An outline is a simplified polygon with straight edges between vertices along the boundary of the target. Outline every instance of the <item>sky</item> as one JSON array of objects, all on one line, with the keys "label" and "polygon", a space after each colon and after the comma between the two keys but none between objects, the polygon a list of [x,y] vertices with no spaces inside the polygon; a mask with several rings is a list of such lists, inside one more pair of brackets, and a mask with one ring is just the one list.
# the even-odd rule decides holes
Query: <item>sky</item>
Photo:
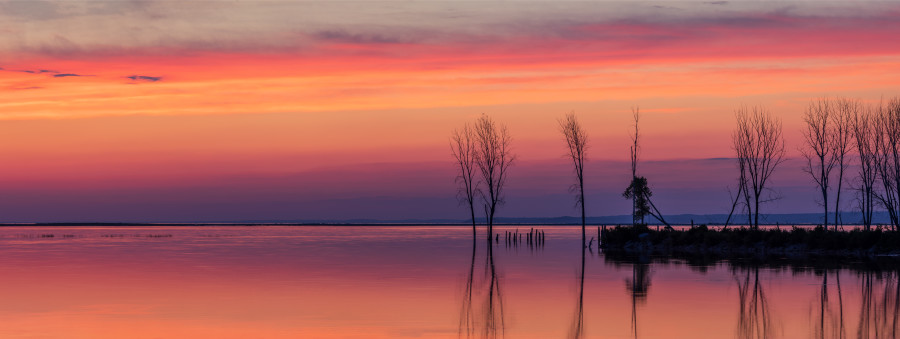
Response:
[{"label": "sky", "polygon": [[900,44],[892,43],[900,31],[900,2],[790,2],[726,1],[689,2],[377,1],[147,1],[0,1],[0,222],[99,221],[234,221],[251,220],[464,219],[469,215],[457,202],[449,137],[453,130],[485,114],[509,127],[517,160],[510,172],[505,204],[498,210],[499,217],[546,217],[576,215],[575,200],[567,189],[574,181],[556,119],[575,111],[589,135],[586,193],[588,215],[628,215],[630,203],[620,196],[629,181],[628,152],[632,108],[640,107],[642,143],[640,172],[648,178],[657,207],[665,214],[729,212],[729,190],[737,176],[730,139],[736,107],[762,104],[783,122],[788,160],[777,169],[771,185],[782,199],[763,208],[762,213],[817,212],[814,185],[799,161],[801,115],[811,99],[841,95],[871,103],[900,94]]}]

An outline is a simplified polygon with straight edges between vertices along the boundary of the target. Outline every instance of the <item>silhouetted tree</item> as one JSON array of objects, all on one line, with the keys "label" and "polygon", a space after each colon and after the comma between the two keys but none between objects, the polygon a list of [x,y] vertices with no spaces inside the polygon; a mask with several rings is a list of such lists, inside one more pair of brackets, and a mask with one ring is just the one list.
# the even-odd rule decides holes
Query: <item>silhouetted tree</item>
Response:
[{"label": "silhouetted tree", "polygon": [[862,215],[862,223],[867,230],[871,227],[876,202],[875,189],[878,177],[877,159],[880,153],[880,145],[878,137],[876,134],[876,118],[877,108],[870,107],[865,110],[860,110],[855,113],[853,117],[852,130],[859,161],[858,172],[856,182],[857,199],[858,207]]},{"label": "silhouetted tree", "polygon": [[482,177],[482,181],[485,186],[485,190],[481,192],[485,205],[485,211],[488,228],[488,241],[493,235],[492,228],[496,209],[503,201],[503,191],[507,177],[506,176],[509,168],[513,163],[515,157],[511,150],[511,138],[505,125],[498,124],[488,116],[483,114],[476,122],[474,126],[474,131],[476,138],[476,163]]},{"label": "silhouetted tree", "polygon": [[470,212],[473,229],[473,237],[476,233],[476,224],[474,202],[477,189],[476,175],[477,169],[477,151],[476,136],[472,127],[467,123],[460,129],[454,130],[451,139],[451,151],[458,167],[458,175],[456,180],[459,185],[458,196],[461,202],[468,205]]},{"label": "silhouetted tree", "polygon": [[841,214],[840,202],[844,178],[844,173],[849,166],[849,160],[848,155],[852,149],[853,127],[853,119],[856,114],[861,111],[862,107],[859,101],[846,98],[840,98],[836,100],[837,108],[831,130],[831,143],[837,171],[836,194],[835,199],[834,222],[836,226],[842,226],[843,222]]},{"label": "silhouetted tree", "polygon": [[821,204],[824,208],[823,224],[827,229],[828,221],[828,202],[829,180],[836,161],[836,150],[833,145],[831,124],[834,124],[836,107],[830,99],[822,98],[810,103],[804,114],[805,128],[803,132],[805,147],[800,150],[806,161],[803,170],[812,177],[821,195]]},{"label": "silhouetted tree", "polygon": [[875,112],[875,133],[878,149],[875,160],[881,190],[876,192],[876,198],[887,211],[890,218],[893,229],[897,230],[900,225],[900,180],[900,98],[894,98],[886,104],[880,104]]},{"label": "silhouetted tree", "polygon": [[767,192],[767,185],[772,174],[777,165],[783,162],[785,153],[781,122],[762,107],[740,107],[735,113],[737,125],[732,137],[734,150],[735,150],[741,171],[742,183],[745,187],[743,191],[747,205],[748,219],[753,228],[759,226],[759,210],[760,204],[773,199],[771,196],[766,197],[762,196]]},{"label": "silhouetted tree", "polygon": [[[732,206],[723,228],[727,228],[731,220],[736,208],[740,202],[742,197],[745,198],[744,204],[744,208],[748,208],[746,207],[749,206],[749,195],[746,194],[747,183],[746,172],[746,167],[745,169],[746,162],[739,158],[738,163],[739,172],[740,174],[738,178],[737,189],[737,194],[732,197]],[[729,193],[731,192],[729,187]]]},{"label": "silhouetted tree", "polygon": [[[629,189],[634,187],[634,183],[637,178],[637,166],[639,154],[639,108],[635,107],[632,111],[634,122],[634,132],[631,137],[632,141],[632,145],[630,148],[630,154],[632,178],[632,184],[629,185]],[[632,208],[633,224],[640,220],[643,224],[643,215],[638,216],[639,205],[638,204],[639,195],[633,194],[638,192],[632,192],[625,198],[631,198],[633,203]]]},{"label": "silhouetted tree", "polygon": [[585,156],[587,145],[587,135],[574,113],[569,113],[564,118],[559,120],[560,129],[566,140],[568,151],[568,156],[573,162],[576,179],[576,184],[572,185],[571,191],[576,192],[577,198],[577,202],[581,208],[582,230],[582,239],[583,245],[586,241],[586,216],[584,200],[584,168]]},{"label": "silhouetted tree", "polygon": [[651,208],[649,199],[652,195],[652,192],[648,186],[647,179],[644,177],[634,177],[631,183],[623,193],[623,197],[633,200],[635,208],[633,212],[633,222],[644,224],[645,216],[651,214]]},{"label": "silhouetted tree", "polygon": [[641,224],[645,224],[645,216],[650,215],[666,225],[667,229],[672,227],[665,220],[650,198],[652,194],[649,188],[648,182],[646,178],[637,176],[637,166],[639,158],[640,145],[639,142],[639,107],[632,110],[634,121],[634,134],[631,136],[632,140],[632,145],[630,151],[632,178],[631,182],[623,194],[626,199],[632,199],[633,205],[632,216],[633,214],[633,225],[639,221]]}]

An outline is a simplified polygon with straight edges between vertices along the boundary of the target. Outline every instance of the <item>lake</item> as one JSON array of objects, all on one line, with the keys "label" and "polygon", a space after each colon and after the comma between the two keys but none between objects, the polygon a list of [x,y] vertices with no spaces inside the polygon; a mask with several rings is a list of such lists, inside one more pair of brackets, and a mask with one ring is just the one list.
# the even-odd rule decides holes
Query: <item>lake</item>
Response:
[{"label": "lake", "polygon": [[[900,287],[896,259],[839,262],[819,259],[688,258],[640,257],[581,250],[580,227],[537,226],[547,234],[543,246],[509,245],[502,235],[517,227],[494,227],[501,240],[488,248],[482,228],[474,242],[471,227],[447,226],[351,227],[298,226],[157,226],[149,227],[3,227],[0,236],[0,338],[538,338],[783,338],[894,337],[900,325]],[[589,228],[589,239],[597,230]]]}]

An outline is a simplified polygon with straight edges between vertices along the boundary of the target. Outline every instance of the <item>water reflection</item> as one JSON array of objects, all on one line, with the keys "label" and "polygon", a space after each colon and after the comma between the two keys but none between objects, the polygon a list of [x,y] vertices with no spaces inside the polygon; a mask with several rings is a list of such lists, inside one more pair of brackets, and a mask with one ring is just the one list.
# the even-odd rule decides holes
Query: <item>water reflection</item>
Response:
[{"label": "water reflection", "polygon": [[569,333],[568,338],[578,339],[583,337],[584,329],[584,284],[586,253],[587,246],[582,246],[581,253],[581,264],[578,276],[578,292],[575,315]]},{"label": "water reflection", "polygon": [[[821,276],[822,282],[819,289],[817,298],[818,306],[814,315],[809,318],[815,322],[814,331],[815,338],[846,338],[846,333],[844,317],[843,294],[840,281],[840,271],[825,269],[817,270],[816,274]],[[834,281],[834,287],[830,288],[829,279],[830,275]]]},{"label": "water reflection", "polygon": [[735,280],[738,288],[739,306],[737,329],[737,338],[773,338],[773,327],[769,304],[763,285],[760,282],[758,264],[751,267],[735,268],[734,273]]},{"label": "water reflection", "polygon": [[461,338],[464,334],[467,338],[474,336],[474,327],[473,296],[474,278],[477,242],[476,236],[473,233],[472,246],[471,261],[466,280],[459,325],[459,334]]},{"label": "water reflection", "polygon": [[603,252],[606,262],[612,264],[613,267],[621,268],[625,266],[630,266],[631,270],[630,277],[625,278],[626,291],[630,302],[630,327],[631,335],[635,338],[639,338],[639,306],[646,304],[651,283],[652,270],[651,267],[651,257],[647,255],[637,254],[630,254],[619,252]]},{"label": "water reflection", "polygon": [[860,273],[861,305],[857,334],[858,338],[896,338],[898,333],[898,314],[900,314],[900,286],[897,282],[898,272],[884,272],[868,271]]},{"label": "water reflection", "polygon": [[[624,271],[630,266],[630,277],[625,279],[631,311],[631,332],[634,337],[654,329],[652,320],[646,325],[639,322],[648,297],[651,278],[656,270],[685,271],[677,267],[687,267],[695,274],[716,276],[721,269],[727,270],[737,295],[734,311],[720,313],[734,315],[733,337],[740,338],[814,337],[819,338],[900,338],[900,258],[885,257],[848,259],[798,256],[794,257],[734,257],[707,255],[644,256],[617,252],[603,252],[604,260],[612,264],[615,269]],[[797,309],[797,299],[800,295],[813,296],[807,303],[809,312],[803,318],[808,326],[799,329],[797,313],[776,312],[776,310]],[[845,283],[847,276],[858,283],[859,290],[849,292]],[[688,302],[678,307],[687,310],[695,309],[699,305]],[[770,289],[774,288],[771,282],[778,282],[778,297],[773,298]],[[650,318],[660,317],[662,312],[648,309]],[[693,287],[689,285],[681,288],[688,294]],[[708,337],[731,337],[720,333]],[[853,329],[852,321],[856,316],[859,320]],[[671,278],[656,284],[673,283]],[[705,326],[698,319],[693,326]],[[848,306],[848,300],[860,307]]]},{"label": "water reflection", "polygon": [[533,237],[534,250],[529,250],[529,227],[498,228],[510,232],[490,246],[481,232],[475,240],[467,227],[253,227],[5,228],[0,234],[0,293],[0,338],[172,338],[268,338],[379,339],[413,337],[441,339],[466,338],[514,338],[519,339],[568,338],[885,338],[900,337],[900,293],[898,283],[900,257],[857,258],[850,260],[803,256],[750,257],[666,255],[658,256],[603,252],[595,255],[581,245],[580,227],[547,227]]},{"label": "water reflection", "polygon": [[645,256],[638,256],[632,265],[632,275],[630,279],[626,279],[626,286],[631,298],[631,315],[632,333],[636,339],[638,336],[638,315],[637,306],[646,303],[650,285],[650,269],[649,258]]},{"label": "water reflection", "polygon": [[483,275],[476,280],[476,271],[477,241],[473,238],[472,246],[471,263],[465,286],[459,328],[459,335],[468,338],[500,338],[504,336],[505,332],[504,306],[501,281],[494,258],[494,243],[490,239],[486,242],[485,251],[485,259],[483,266]]}]

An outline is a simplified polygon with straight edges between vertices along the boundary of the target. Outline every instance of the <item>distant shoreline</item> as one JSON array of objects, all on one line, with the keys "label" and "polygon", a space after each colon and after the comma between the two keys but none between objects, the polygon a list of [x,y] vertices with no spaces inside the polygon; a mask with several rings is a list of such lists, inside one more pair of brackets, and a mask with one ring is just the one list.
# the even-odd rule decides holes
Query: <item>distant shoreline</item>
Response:
[{"label": "distant shoreline", "polygon": [[[14,222],[0,222],[0,226],[230,226],[234,225],[247,226],[406,226],[438,225],[443,226],[472,226],[472,221],[468,218],[407,218],[399,217],[328,219],[304,218],[262,218],[235,220],[186,221],[116,221],[68,220],[49,222],[34,221]],[[740,225],[748,221],[745,214],[733,216],[729,218],[728,214],[671,214],[664,216],[669,224],[679,226],[700,225],[705,224],[711,227],[723,226],[727,221],[729,225]],[[494,225],[503,226],[531,225],[550,226],[579,226],[582,222],[582,218],[573,216],[523,217],[505,216],[494,219]],[[814,226],[820,223],[823,218],[822,213],[792,213],[790,214],[770,214],[760,218],[760,225],[771,226]],[[632,215],[586,216],[586,223],[588,227],[627,225],[632,225]],[[842,213],[847,225],[854,225],[860,223],[863,217],[857,212],[846,211]],[[890,219],[886,212],[875,212],[872,222],[873,225],[890,225]],[[476,218],[476,222],[480,227],[486,224],[485,218]],[[652,226],[656,226],[656,221],[646,220]],[[828,224],[833,224],[831,217]]]},{"label": "distant shoreline", "polygon": [[[135,223],[125,222],[121,223],[113,222],[56,222],[52,223],[0,223],[0,227],[45,227],[78,226],[117,227],[118,226],[182,226],[186,227],[203,226],[450,226],[471,227],[472,223],[439,223],[417,222],[392,222],[378,223],[374,222],[358,223],[344,223],[340,222],[330,223],[308,223],[300,222],[296,223],[288,222],[284,223],[274,222],[250,222],[242,223],[238,222],[232,223],[219,222],[201,223]],[[495,223],[494,226],[581,226],[581,223]],[[817,225],[810,223],[778,224],[761,224],[759,226],[772,227],[813,227]],[[608,224],[587,224],[586,228],[627,226],[631,224],[610,223]],[[690,227],[695,226],[690,224],[672,224],[673,227]],[[712,228],[717,228],[724,225],[718,224],[708,224]],[[664,225],[650,225],[651,228],[664,227]],[[742,225],[729,225],[729,227],[742,227]],[[476,224],[480,228],[487,225],[481,224]],[[856,227],[849,224],[845,227]]]}]

